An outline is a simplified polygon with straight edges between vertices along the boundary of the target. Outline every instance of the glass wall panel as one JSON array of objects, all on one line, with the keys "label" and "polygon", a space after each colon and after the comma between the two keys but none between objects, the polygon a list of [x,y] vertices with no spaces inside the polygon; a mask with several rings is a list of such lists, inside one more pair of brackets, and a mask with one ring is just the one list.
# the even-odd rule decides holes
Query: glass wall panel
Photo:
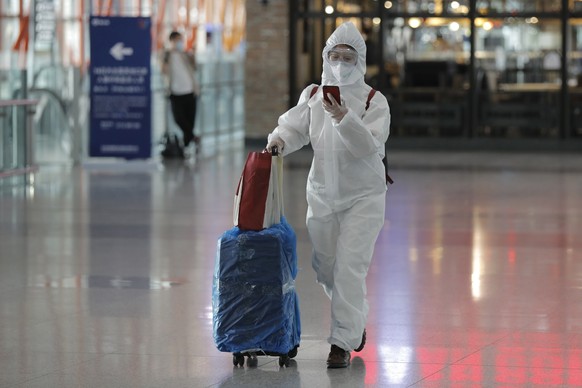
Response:
[{"label": "glass wall panel", "polygon": [[296,0],[297,10],[300,12],[320,12],[324,10],[326,0]]},{"label": "glass wall panel", "polygon": [[482,14],[501,13],[539,12],[558,12],[562,9],[561,4],[561,0],[477,0],[476,4],[477,12]]},{"label": "glass wall panel", "polygon": [[[326,38],[336,25],[346,20],[344,12],[349,12],[367,42],[368,50],[366,82],[386,95],[392,107],[393,120],[392,127],[394,136],[462,137],[541,138],[582,137],[582,75],[582,0],[568,0],[569,18],[563,20],[562,0],[403,0],[353,1],[325,0],[326,9],[318,15],[315,11],[297,22],[299,30],[296,89],[300,91],[308,80],[318,80],[321,72],[321,49]],[[567,79],[563,79],[565,54],[567,57]],[[564,21],[568,28],[568,37],[563,36]],[[566,54],[562,49],[566,43],[570,49]],[[475,17],[469,8],[474,5]]]},{"label": "glass wall panel", "polygon": [[[378,1],[370,0],[326,0],[326,6],[335,6],[336,11],[343,13],[353,13],[374,12],[378,9]],[[326,12],[329,13],[330,8],[326,8]]]},{"label": "glass wall panel", "polygon": [[26,125],[28,106],[20,106],[0,105],[0,175],[5,171],[13,169],[20,169],[26,167],[25,154],[25,147]]},{"label": "glass wall panel", "polygon": [[[18,6],[18,2],[10,0],[0,0],[0,70],[8,70],[12,68],[22,68],[26,65],[24,61],[18,61],[19,55],[18,51],[12,50],[20,32],[20,20]],[[3,99],[6,94],[10,95],[10,91],[7,91],[8,86],[3,79],[0,83],[0,92]]]},{"label": "glass wall panel", "polygon": [[582,0],[569,0],[569,7],[570,11],[577,12],[582,12]]},{"label": "glass wall panel", "polygon": [[582,19],[570,19],[570,40],[571,48],[568,53],[568,65],[569,77],[568,81],[569,85],[570,101],[569,111],[570,115],[570,135],[573,137],[582,137]]},{"label": "glass wall panel", "polygon": [[384,22],[384,69],[387,76],[383,91],[391,101],[393,116],[392,128],[395,134],[407,136],[461,136],[467,127],[469,82],[468,74],[470,50],[468,43],[470,34],[470,24],[468,19],[458,18],[418,18],[414,17],[389,19]]},{"label": "glass wall panel", "polygon": [[561,47],[561,28],[559,19],[511,18],[501,19],[476,19],[476,52],[478,101],[477,132],[479,136],[527,137],[537,136],[554,137],[559,135]]},{"label": "glass wall panel", "polygon": [[384,9],[390,14],[396,13],[403,14],[425,14],[442,16],[443,15],[466,15],[469,11],[469,0],[384,0],[383,5]]},{"label": "glass wall panel", "polygon": [[[171,30],[176,29],[185,34],[187,49],[195,46],[201,68],[201,86],[216,103],[208,103],[208,98],[201,99],[198,117],[201,132],[207,135],[202,141],[211,141],[224,134],[241,139],[244,129],[241,121],[244,116],[242,95],[244,75],[239,74],[244,57],[245,2],[236,0],[207,1],[197,0],[170,0],[164,1],[122,0],[99,1],[83,0],[0,0],[0,100],[21,98],[25,95],[39,101],[33,123],[36,142],[34,146],[38,163],[80,162],[85,157],[89,129],[88,112],[90,104],[88,71],[89,61],[89,16],[151,16],[152,22],[153,49],[152,54],[152,135],[157,154],[157,142],[168,127],[172,128],[173,119],[168,120],[164,79],[160,72],[160,59]],[[2,109],[0,119],[2,125],[10,120],[12,110]],[[0,134],[2,141],[1,153],[9,137],[5,131]],[[27,70],[27,80],[22,84],[19,70]],[[223,121],[215,120],[218,111]],[[206,70],[205,66],[217,71]]]}]

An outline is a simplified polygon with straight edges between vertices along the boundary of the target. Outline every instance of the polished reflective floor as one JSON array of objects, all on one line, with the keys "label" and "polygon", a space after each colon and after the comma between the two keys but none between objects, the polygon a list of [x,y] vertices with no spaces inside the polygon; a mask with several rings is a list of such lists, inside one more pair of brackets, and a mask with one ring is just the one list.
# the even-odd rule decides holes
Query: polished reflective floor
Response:
[{"label": "polished reflective floor", "polygon": [[299,273],[297,281],[303,332],[298,356],[289,368],[280,368],[276,358],[260,357],[258,367],[233,367],[231,354],[217,352],[212,339],[211,287],[217,237],[232,224],[232,198],[247,151],[242,150],[190,164],[130,165],[98,164],[72,169],[42,167],[32,187],[15,181],[0,182],[0,387],[489,387],[582,387],[582,156],[487,153],[394,152],[389,159],[395,184],[388,189],[386,223],[378,242],[368,278],[370,309],[367,346],[362,353],[354,353],[349,369],[326,370],[329,304],[310,267],[310,244],[304,224],[308,152],[287,158],[285,177],[287,217],[298,235]]}]

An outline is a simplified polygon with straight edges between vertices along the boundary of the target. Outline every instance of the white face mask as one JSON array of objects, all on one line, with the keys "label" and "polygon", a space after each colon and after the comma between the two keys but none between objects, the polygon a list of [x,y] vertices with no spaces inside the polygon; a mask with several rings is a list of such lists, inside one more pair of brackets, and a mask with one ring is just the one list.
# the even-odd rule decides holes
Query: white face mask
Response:
[{"label": "white face mask", "polygon": [[340,85],[344,82],[346,82],[351,74],[355,68],[355,64],[350,64],[343,62],[339,61],[331,63],[331,69],[334,76]]},{"label": "white face mask", "polygon": [[184,49],[184,43],[181,41],[180,41],[176,43],[176,46],[175,46],[178,51],[183,51]]}]

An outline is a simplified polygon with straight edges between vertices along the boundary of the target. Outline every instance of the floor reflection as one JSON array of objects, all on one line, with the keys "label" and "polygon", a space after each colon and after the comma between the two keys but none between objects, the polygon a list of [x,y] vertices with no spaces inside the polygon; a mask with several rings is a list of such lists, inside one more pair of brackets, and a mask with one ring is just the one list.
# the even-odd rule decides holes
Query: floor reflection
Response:
[{"label": "floor reflection", "polygon": [[0,186],[0,387],[162,387],[217,387],[259,386],[270,387],[515,387],[582,386],[582,241],[579,237],[582,226],[582,155],[544,155],[541,167],[538,155],[519,156],[508,154],[392,153],[391,173],[397,182],[388,189],[386,223],[378,240],[368,279],[370,310],[367,328],[368,342],[362,353],[352,353],[352,365],[346,370],[327,370],[325,362],[328,352],[329,304],[310,267],[311,247],[305,225],[305,185],[310,159],[309,152],[289,160],[285,175],[285,215],[298,236],[299,273],[296,282],[302,318],[302,343],[291,367],[280,369],[277,358],[261,357],[257,368],[233,368],[232,355],[218,352],[213,344],[211,306],[212,278],[218,236],[232,225],[232,200],[246,154],[243,150],[200,161],[195,168],[177,162],[139,171],[108,167],[40,170],[33,191],[13,184]]},{"label": "floor reflection", "polygon": [[99,288],[122,289],[160,290],[180,286],[188,281],[184,278],[167,279],[159,278],[132,277],[97,275],[81,275],[55,280],[46,276],[38,276],[34,281],[29,283],[29,287],[54,288]]}]

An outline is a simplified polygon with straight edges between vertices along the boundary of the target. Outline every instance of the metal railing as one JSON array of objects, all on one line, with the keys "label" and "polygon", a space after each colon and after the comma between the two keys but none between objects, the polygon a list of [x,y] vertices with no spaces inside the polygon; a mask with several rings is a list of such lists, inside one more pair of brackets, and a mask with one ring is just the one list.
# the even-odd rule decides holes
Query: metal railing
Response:
[{"label": "metal railing", "polygon": [[[30,80],[26,70],[20,71],[20,76],[10,76],[14,83],[4,86],[0,109],[0,178],[11,175],[24,174],[46,164],[79,164],[86,160],[89,131],[88,112],[89,108],[88,79],[77,69],[47,66],[37,69]],[[224,144],[244,144],[244,68],[239,58],[204,58],[199,65],[202,94],[198,100],[196,131],[203,138],[203,157],[212,156],[224,149]],[[167,106],[166,90],[162,77],[154,63],[152,67],[152,159],[159,158],[159,142],[164,132],[171,128],[176,132],[175,124]]]}]

